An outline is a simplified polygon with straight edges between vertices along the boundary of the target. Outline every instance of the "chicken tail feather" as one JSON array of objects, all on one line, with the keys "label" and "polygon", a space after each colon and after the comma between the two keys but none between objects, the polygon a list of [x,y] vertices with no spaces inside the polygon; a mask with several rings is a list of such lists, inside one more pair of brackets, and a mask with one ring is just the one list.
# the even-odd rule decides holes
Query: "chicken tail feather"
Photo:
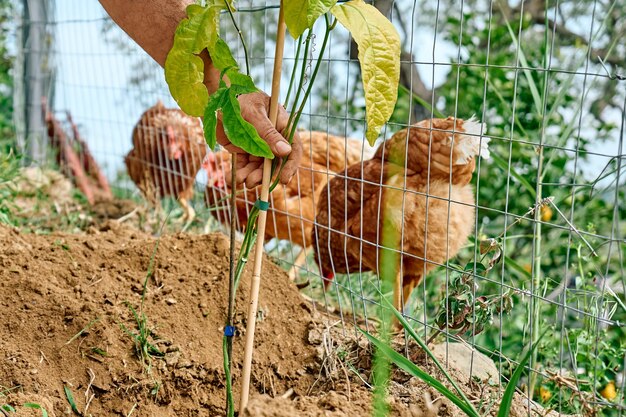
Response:
[{"label": "chicken tail feather", "polygon": [[486,123],[480,123],[474,115],[469,120],[461,122],[461,128],[463,129],[464,133],[455,145],[455,153],[457,157],[454,163],[459,165],[468,163],[472,158],[478,155],[485,159],[489,159],[490,155],[488,144],[490,139],[483,136],[486,132],[487,128]]}]

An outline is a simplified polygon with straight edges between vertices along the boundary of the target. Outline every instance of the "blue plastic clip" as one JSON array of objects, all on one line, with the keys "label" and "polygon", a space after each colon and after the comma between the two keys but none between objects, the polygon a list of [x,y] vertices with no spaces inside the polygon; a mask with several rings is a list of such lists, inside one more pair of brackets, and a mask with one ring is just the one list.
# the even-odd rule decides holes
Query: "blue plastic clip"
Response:
[{"label": "blue plastic clip", "polygon": [[233,337],[235,333],[235,327],[233,326],[225,326],[224,331],[224,335],[227,337]]},{"label": "blue plastic clip", "polygon": [[269,202],[265,201],[263,201],[259,199],[258,201],[257,199],[254,205],[256,207],[260,210],[263,211],[267,211],[269,207]]}]

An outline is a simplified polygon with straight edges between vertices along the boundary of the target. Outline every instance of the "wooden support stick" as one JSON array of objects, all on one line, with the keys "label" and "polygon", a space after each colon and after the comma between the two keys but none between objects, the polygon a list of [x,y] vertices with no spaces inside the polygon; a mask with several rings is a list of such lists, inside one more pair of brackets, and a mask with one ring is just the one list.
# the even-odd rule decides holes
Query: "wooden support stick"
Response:
[{"label": "wooden support stick", "polygon": [[[260,285],[265,230],[267,215],[267,211],[261,210],[258,217],[257,237],[254,263],[247,323],[242,380],[242,387],[239,412],[242,413],[248,404],[251,374],[252,358],[254,347],[254,337]],[[284,20],[283,2],[281,1],[277,31],[275,57],[273,73],[269,115],[271,123],[276,125],[278,113],[281,74],[283,57],[286,26]],[[262,185],[260,198],[264,203],[268,201],[271,176],[272,159],[264,159]]]}]

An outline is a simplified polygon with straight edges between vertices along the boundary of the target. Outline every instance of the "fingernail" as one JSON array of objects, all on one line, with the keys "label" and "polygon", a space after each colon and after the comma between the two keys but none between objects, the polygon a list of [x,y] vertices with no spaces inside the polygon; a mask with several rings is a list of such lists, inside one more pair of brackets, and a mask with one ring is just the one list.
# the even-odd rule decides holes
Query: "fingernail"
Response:
[{"label": "fingernail", "polygon": [[276,151],[281,155],[285,155],[291,152],[291,147],[287,142],[281,141],[276,144]]}]

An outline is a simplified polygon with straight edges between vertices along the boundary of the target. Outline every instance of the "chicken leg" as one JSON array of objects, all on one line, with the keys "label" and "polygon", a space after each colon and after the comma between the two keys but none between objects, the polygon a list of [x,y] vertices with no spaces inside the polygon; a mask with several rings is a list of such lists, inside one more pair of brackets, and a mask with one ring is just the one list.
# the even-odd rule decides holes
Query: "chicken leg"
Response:
[{"label": "chicken leg", "polygon": [[179,197],[179,203],[182,207],[184,211],[182,218],[184,225],[182,229],[184,231],[189,227],[195,218],[195,211],[189,201],[183,197]]},{"label": "chicken leg", "polygon": [[288,274],[290,281],[294,281],[299,274],[297,270],[302,268],[302,266],[306,265],[307,249],[311,249],[311,246],[302,249],[294,261],[293,265],[289,270]]},{"label": "chicken leg", "polygon": [[[415,287],[421,280],[421,275],[413,276],[405,276],[401,273],[398,273],[394,284],[393,301],[394,308],[396,308],[401,314],[405,314],[405,309],[408,304],[408,301]],[[394,317],[393,323],[396,330],[402,330],[402,324]]]}]

